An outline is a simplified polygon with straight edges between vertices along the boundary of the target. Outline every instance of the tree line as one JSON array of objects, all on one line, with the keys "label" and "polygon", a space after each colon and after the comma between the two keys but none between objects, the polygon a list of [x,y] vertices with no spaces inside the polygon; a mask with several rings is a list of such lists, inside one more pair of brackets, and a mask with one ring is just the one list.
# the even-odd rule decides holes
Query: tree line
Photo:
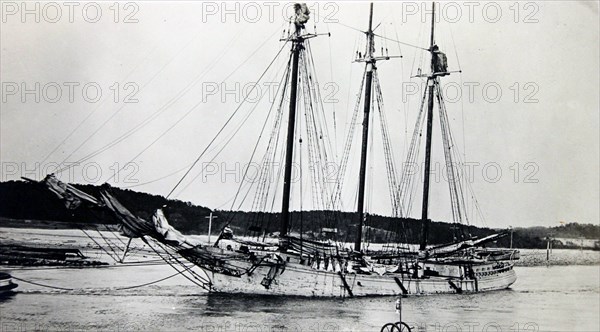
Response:
[{"label": "tree line", "polygon": [[[133,214],[148,220],[157,208],[163,208],[170,223],[177,229],[186,234],[208,234],[208,216],[211,212],[218,217],[213,219],[212,233],[216,234],[225,227],[232,229],[236,235],[259,237],[279,232],[279,214],[264,212],[226,211],[214,210],[183,201],[126,189],[112,188],[114,194]],[[37,220],[83,224],[114,224],[118,222],[111,213],[103,209],[83,209],[69,210],[65,208],[62,202],[40,184],[22,181],[0,182],[0,217],[24,220]],[[307,238],[322,240],[331,239],[347,242],[354,242],[358,222],[357,215],[352,212],[330,211],[295,211],[291,213],[290,234],[302,234]],[[422,221],[411,218],[393,218],[374,214],[368,215],[363,232],[363,240],[375,243],[420,243]],[[513,247],[520,248],[546,248],[547,236],[570,238],[600,239],[600,225],[576,223],[567,223],[556,227],[541,227],[515,228],[512,237]],[[429,244],[442,244],[475,237],[479,238],[506,230],[457,224],[439,221],[431,221],[428,239]],[[74,186],[98,198],[101,186],[76,184]],[[511,236],[508,235],[489,246],[510,247]],[[553,247],[560,248],[560,243],[556,242]]]}]

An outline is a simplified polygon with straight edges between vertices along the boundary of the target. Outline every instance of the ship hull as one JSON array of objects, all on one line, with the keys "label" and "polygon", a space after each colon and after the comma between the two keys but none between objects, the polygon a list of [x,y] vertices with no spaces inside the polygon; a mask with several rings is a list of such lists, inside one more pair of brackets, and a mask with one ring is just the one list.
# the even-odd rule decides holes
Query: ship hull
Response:
[{"label": "ship hull", "polygon": [[417,278],[409,277],[405,274],[395,273],[381,275],[375,274],[358,274],[354,273],[344,274],[339,272],[315,270],[308,266],[288,263],[280,274],[270,280],[269,273],[273,274],[272,267],[260,266],[251,273],[237,277],[218,273],[207,272],[211,279],[211,291],[219,293],[232,293],[264,295],[317,297],[342,297],[445,294],[464,293],[472,293],[505,289],[509,287],[516,281],[516,275],[511,265],[500,269],[494,270],[489,263],[489,270],[484,266],[480,268],[487,271],[478,273],[472,278],[458,278],[438,276],[423,277]]},{"label": "ship hull", "polygon": [[1,272],[0,273],[0,295],[5,295],[3,294],[11,293],[14,289],[18,287],[18,284],[14,283],[13,283],[11,275],[7,273]]}]

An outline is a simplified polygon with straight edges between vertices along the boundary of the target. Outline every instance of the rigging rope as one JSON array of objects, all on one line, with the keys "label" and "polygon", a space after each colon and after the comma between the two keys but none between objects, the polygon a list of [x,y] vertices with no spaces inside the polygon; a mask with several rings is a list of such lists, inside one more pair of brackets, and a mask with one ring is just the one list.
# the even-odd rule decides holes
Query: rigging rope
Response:
[{"label": "rigging rope", "polygon": [[422,129],[424,122],[424,109],[426,97],[425,92],[422,98],[419,112],[414,128],[410,146],[403,169],[403,173],[400,182],[399,198],[402,197],[401,212],[400,217],[407,217],[410,213],[412,207],[414,187],[415,189],[412,173],[410,168],[417,165],[415,164],[419,154],[420,146],[422,135]]},{"label": "rigging rope", "polygon": [[[110,253],[101,245],[92,237],[82,228],[81,227],[81,231],[86,235],[103,251],[112,259],[116,262],[119,262],[118,257],[116,258]],[[111,250],[112,252],[112,247]]]},{"label": "rigging rope", "polygon": [[387,121],[384,109],[383,98],[381,87],[377,71],[374,71],[373,75],[376,99],[380,123],[383,146],[383,150],[385,159],[387,175],[388,185],[392,209],[392,216],[395,217],[399,216],[399,197],[397,196],[398,184],[397,173],[395,167],[395,162],[388,128]]},{"label": "rigging rope", "polygon": [[[309,157],[311,186],[313,209],[321,209],[329,206],[327,181],[323,174],[323,165],[327,165],[329,156],[333,150],[330,140],[323,139],[329,137],[328,128],[318,84],[310,43],[306,41],[299,55],[299,64],[298,109],[303,110],[305,126],[302,122],[302,114],[298,111],[298,124],[295,129],[297,137],[301,139],[305,138],[307,144],[300,144],[299,150],[295,154],[295,158],[301,158],[305,146]],[[286,152],[279,148],[283,110],[283,104],[288,87],[290,70],[290,61],[288,65],[284,79],[285,84],[283,88],[272,130],[261,164],[261,169],[256,188],[251,211],[265,211],[272,187],[276,185],[277,181],[273,182],[268,168],[278,154]],[[265,227],[265,219],[270,219],[266,214],[252,214],[251,224],[256,224],[258,218],[262,219],[261,228]],[[231,207],[232,211],[242,188],[244,181],[239,187]],[[252,188],[252,183],[239,203],[239,208],[248,196]],[[271,211],[273,211],[276,195],[274,194],[271,201]],[[279,178],[281,174],[281,168],[279,168],[277,176]],[[255,158],[253,153],[251,161]],[[226,226],[232,221],[228,220]],[[273,106],[277,104],[277,99]]]},{"label": "rigging rope", "polygon": [[[60,164],[64,164],[68,159],[82,147],[106,125],[129,104],[125,103],[106,120],[94,131],[74,150],[66,157],[64,159]],[[176,54],[156,72],[140,89],[142,90],[156,78],[171,62],[178,57],[180,53],[192,43],[192,41],[202,34],[202,33],[198,33],[191,39],[180,49],[175,53]],[[238,36],[234,36],[223,52],[230,46],[237,37]],[[209,65],[203,73],[206,74],[213,67]],[[218,56],[214,59],[218,62],[223,58]],[[80,161],[74,164],[76,164],[84,161]],[[162,112],[154,114],[160,114]],[[58,171],[62,172],[63,170]],[[202,32],[202,30],[198,31]],[[165,108],[163,111],[167,109]]]},{"label": "rigging rope", "polygon": [[[483,224],[485,225],[485,219],[482,212],[478,201],[475,196],[473,188],[470,181],[467,179],[465,179],[465,185],[469,192],[475,209],[480,217]],[[453,147],[452,151],[454,160],[458,160],[458,164],[464,167],[465,163],[459,150],[454,141],[453,135],[450,127],[446,124],[447,128],[448,136]],[[468,215],[467,204],[465,198],[465,193],[463,188],[463,183],[457,179],[455,185],[457,186],[463,208],[462,216],[465,216],[467,224],[469,224]],[[438,94],[442,96],[441,104],[442,106],[442,110],[445,115],[445,120],[447,124],[448,122],[447,112],[443,101],[443,96],[441,93],[441,87],[438,87]]]},{"label": "rigging rope", "polygon": [[462,215],[460,200],[461,195],[458,193],[459,189],[457,185],[458,180],[453,163],[452,154],[453,142],[449,130],[447,113],[444,106],[440,85],[436,78],[435,85],[440,114],[440,123],[442,138],[445,162],[446,162],[446,171],[448,179],[447,179],[449,187],[452,212],[453,216],[453,222],[462,223]]},{"label": "rigging rope", "polygon": [[[60,143],[56,145],[54,149],[45,156],[38,164],[41,165],[55,152],[85,123],[89,118],[95,114],[97,110],[101,107],[108,98],[100,103],[81,121],[73,128],[69,134],[62,139]],[[158,47],[158,46],[162,44],[162,39],[161,42],[157,42],[152,49],[148,52],[144,52],[145,56],[141,61],[136,61],[137,65],[120,81],[124,83],[141,65],[143,63],[151,56]],[[182,21],[179,25],[180,26],[186,22]]]},{"label": "rigging rope", "polygon": [[400,44],[411,47],[429,52],[429,50],[428,48],[424,48],[420,46],[415,45],[404,42],[394,39],[383,36],[376,34],[373,35],[376,36],[385,40],[387,40],[395,42],[399,44]]},{"label": "rigging rope", "polygon": [[[200,276],[189,268],[174,256],[167,251],[160,243],[153,239],[155,244],[161,249],[168,255],[170,259],[174,260],[181,266],[185,268],[184,270],[180,270],[176,267],[166,258],[162,255],[149,243],[145,237],[140,238],[162,259],[174,269],[191,282],[202,288],[206,289],[210,289],[210,281]],[[188,271],[192,277],[189,276],[183,273]],[[191,278],[193,277],[196,281]]]},{"label": "rigging rope", "polygon": [[[335,108],[336,103],[334,102],[332,106],[333,110],[333,118],[334,140],[335,154],[336,160],[338,157],[338,146],[337,131],[337,127],[336,106]],[[333,60],[331,42],[331,38],[329,38],[328,41],[330,61],[329,60],[330,72],[330,78],[332,82],[334,82],[333,67]],[[328,22],[326,25],[329,34],[330,36],[329,26]]]},{"label": "rigging rope", "polygon": [[263,73],[261,74],[259,78],[242,101],[234,111],[232,115],[228,119],[202,152],[195,160],[180,180],[176,184],[171,190],[166,197],[167,199],[187,176],[210,147],[214,143],[217,138],[231,121],[237,113],[248,98],[248,97],[255,89],[258,84],[262,79],[267,72],[278,57],[285,47],[286,43],[285,43],[275,56]]},{"label": "rigging rope", "polygon": [[358,120],[358,116],[360,112],[360,106],[362,98],[366,75],[366,69],[365,69],[361,83],[357,97],[348,133],[346,136],[346,140],[339,169],[333,200],[333,206],[335,207],[341,200],[341,194],[351,150],[352,144],[354,139],[354,135]]},{"label": "rigging rope", "polygon": [[[264,196],[264,187],[268,184],[269,167],[271,164],[270,154],[277,149],[277,145],[275,145],[275,150],[273,150],[273,140],[279,131],[278,129],[281,124],[281,120],[283,113],[283,96],[287,90],[287,84],[291,70],[291,65],[292,57],[290,54],[286,67],[285,73],[282,77],[276,95],[279,95],[279,91],[283,91],[282,95],[275,114],[275,118],[265,153],[262,159],[261,164],[262,171],[260,173],[257,189],[252,206],[254,208],[265,207],[260,199]],[[249,164],[251,164],[257,151],[261,139],[271,114],[276,103],[271,103],[271,106],[264,122],[259,136],[256,142],[250,158]],[[249,166],[244,173],[242,180],[231,205],[231,211],[234,208],[237,198],[241,192],[243,185],[246,181],[248,174]],[[246,194],[239,204],[238,209],[240,208],[247,197],[255,181],[250,181],[250,185]]]},{"label": "rigging rope", "polygon": [[321,192],[324,209],[329,210],[336,209],[333,205],[334,198],[332,187],[331,189],[329,178],[322,173],[328,171],[330,156],[337,155],[337,147],[332,147],[330,138],[329,127],[325,113],[324,102],[319,88],[320,86],[317,76],[317,72],[310,44],[308,42],[308,57],[309,83],[313,83],[309,87],[309,92],[315,93],[312,98],[315,102],[316,107],[310,110],[316,113],[312,115],[312,119],[316,119],[315,126],[313,126],[314,131],[314,135],[319,137],[316,141],[316,149],[318,153],[319,161],[322,169],[319,169],[319,174],[324,181],[318,184],[323,187]]},{"label": "rigging rope", "polygon": [[[223,55],[235,38],[221,51],[221,52],[205,70],[203,71],[182,90],[180,92],[143,121],[138,124],[131,129],[94,152],[89,154],[77,161],[61,169],[56,171],[56,173],[62,172],[80,163],[90,159],[115,146],[140,130],[155,119],[178,101],[184,95],[192,89],[211,69],[215,67],[214,65],[223,59]],[[261,48],[265,45],[272,36],[276,34],[276,31],[256,49],[253,54],[242,63],[244,63]],[[60,164],[62,164],[75,152],[73,152]],[[241,65],[240,64],[228,77],[232,75]]]},{"label": "rigging rope", "polygon": [[[220,155],[242,128],[246,122],[250,117],[256,110],[260,104],[260,102],[265,95],[263,93],[259,99],[255,104],[254,102],[254,107],[250,110],[239,124],[233,131],[225,141],[220,148],[212,158],[206,166],[210,164]],[[183,188],[179,191],[178,195],[184,191],[199,177],[203,174],[207,167],[203,167],[199,173]],[[269,115],[267,115],[257,142],[257,144],[260,140],[264,131],[266,124]],[[212,152],[219,147],[217,143],[214,148],[206,153]],[[256,145],[252,153],[254,154],[258,146]],[[249,168],[246,168],[244,173],[247,174]],[[272,105],[268,113],[270,114],[272,110]],[[243,186],[244,182],[240,182],[240,186]],[[253,184],[251,181],[251,186]],[[255,86],[258,84],[257,82]]]},{"label": "rigging rope", "polygon": [[126,168],[146,151],[156,143],[163,137],[179,124],[183,120],[189,115],[199,106],[204,102],[200,101],[191,108],[181,117],[174,123],[168,128],[164,131],[151,142],[135,156],[131,160],[126,163],[115,172],[114,172],[112,176],[104,182],[110,182],[113,178],[118,177],[119,173]]}]

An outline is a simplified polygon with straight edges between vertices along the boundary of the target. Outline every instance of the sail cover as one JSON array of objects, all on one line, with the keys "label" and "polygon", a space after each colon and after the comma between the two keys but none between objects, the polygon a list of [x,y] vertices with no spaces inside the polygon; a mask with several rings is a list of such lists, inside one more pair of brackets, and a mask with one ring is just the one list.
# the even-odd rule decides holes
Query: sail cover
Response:
[{"label": "sail cover", "polygon": [[52,174],[48,174],[42,182],[46,185],[48,189],[62,200],[67,208],[72,210],[75,209],[81,205],[82,201],[86,201],[89,203],[96,205],[100,205],[97,199],[90,195],[70,185],[60,181]]},{"label": "sail cover", "polygon": [[114,212],[118,219],[122,222],[121,229],[121,233],[125,236],[132,238],[142,237],[140,236],[148,235],[154,238],[160,242],[174,246],[180,246],[189,242],[184,235],[169,224],[162,209],[157,209],[153,215],[151,221],[146,220],[133,214],[126,208],[112,195],[107,191],[103,191],[101,194],[102,199],[107,207]]},{"label": "sail cover", "polygon": [[103,189],[100,193],[100,200],[76,188],[57,179],[53,174],[50,174],[42,181],[48,189],[64,202],[65,206],[69,209],[76,209],[85,201],[95,206],[107,208],[112,211],[121,223],[120,228],[122,235],[131,238],[138,238],[145,235],[148,235],[164,243],[178,246],[187,242],[186,237],[170,225],[166,219],[162,209],[158,209],[152,217],[152,221],[148,221],[131,213],[127,208],[120,203],[108,189]]},{"label": "sail cover", "polygon": [[493,234],[480,239],[474,239],[457,242],[458,243],[447,244],[431,248],[427,250],[430,256],[447,254],[455,252],[464,249],[478,246],[485,243],[497,240],[507,235],[506,231],[501,233]]},{"label": "sail cover", "polygon": [[186,237],[172,226],[169,224],[166,218],[162,209],[157,209],[152,218],[153,225],[157,233],[162,237],[162,241],[174,246],[179,246],[187,242],[188,242]]},{"label": "sail cover", "polygon": [[134,215],[126,208],[112,195],[107,191],[105,190],[101,192],[101,198],[107,208],[113,211],[117,218],[122,222],[121,229],[122,235],[132,238],[137,238],[146,235],[151,235],[156,232],[152,224],[152,223]]},{"label": "sail cover", "polygon": [[310,16],[310,11],[306,3],[301,3],[303,4],[295,3],[294,8],[296,16],[295,20],[295,24],[302,26],[309,20]]}]

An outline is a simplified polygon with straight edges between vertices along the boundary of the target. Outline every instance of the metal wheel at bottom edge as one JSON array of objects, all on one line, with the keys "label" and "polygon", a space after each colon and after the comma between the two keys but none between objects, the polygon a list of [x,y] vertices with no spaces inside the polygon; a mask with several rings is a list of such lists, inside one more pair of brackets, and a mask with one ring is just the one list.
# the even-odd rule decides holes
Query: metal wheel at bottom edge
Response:
[{"label": "metal wheel at bottom edge", "polygon": [[411,332],[411,329],[406,323],[402,322],[398,322],[396,323],[388,323],[383,326],[380,331],[383,332]]}]

